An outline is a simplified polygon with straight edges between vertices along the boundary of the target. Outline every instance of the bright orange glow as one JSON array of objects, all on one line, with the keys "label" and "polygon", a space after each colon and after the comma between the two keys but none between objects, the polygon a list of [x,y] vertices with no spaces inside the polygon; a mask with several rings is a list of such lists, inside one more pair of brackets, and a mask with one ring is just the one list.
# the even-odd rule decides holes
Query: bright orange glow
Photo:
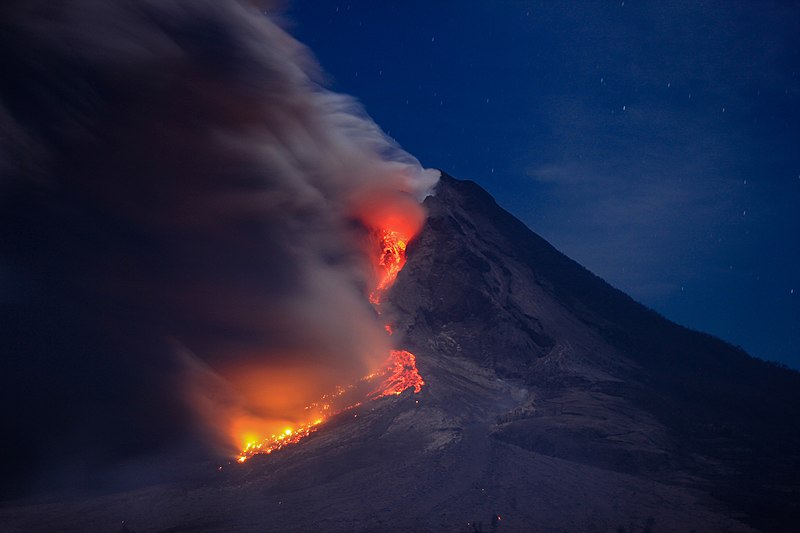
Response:
[{"label": "bright orange glow", "polygon": [[373,391],[370,395],[370,399],[376,399],[387,396],[394,395],[398,395],[409,388],[413,388],[415,394],[420,392],[422,387],[425,383],[417,369],[415,356],[411,352],[400,350],[392,350],[388,366],[385,374],[387,376],[378,388]]},{"label": "bright orange glow", "polygon": [[295,444],[315,431],[318,425],[323,422],[323,418],[318,418],[307,424],[299,426],[296,430],[288,429],[277,435],[271,435],[270,437],[259,442],[252,442],[248,443],[239,456],[237,461],[242,463],[254,455],[261,454],[269,454],[290,444]]},{"label": "bright orange glow", "polygon": [[[255,439],[247,441],[237,460],[241,464],[254,455],[269,454],[291,444],[295,444],[316,431],[321,424],[331,417],[358,407],[364,402],[356,400],[362,396],[359,392],[359,386],[365,384],[371,386],[371,391],[365,395],[367,400],[375,400],[388,396],[399,395],[407,389],[412,389],[417,394],[425,383],[417,370],[415,356],[407,351],[393,350],[384,368],[361,379],[358,384],[347,387],[339,387],[333,394],[324,396],[322,402],[313,404],[305,408],[310,411],[325,413],[318,415],[306,423],[293,428],[289,428],[263,439]],[[336,399],[341,398],[349,392],[353,394],[345,397],[353,402],[340,409],[333,406]]]},{"label": "bright orange glow", "polygon": [[378,284],[369,297],[371,303],[377,306],[381,304],[381,298],[384,292],[392,285],[400,271],[406,263],[406,249],[408,238],[398,231],[385,229],[380,236],[381,253],[378,259],[377,265],[379,274]]},{"label": "bright orange glow", "polygon": [[[405,350],[392,350],[383,368],[362,378],[356,383],[346,387],[338,386],[333,393],[323,396],[321,400],[305,407],[308,415],[306,422],[287,427],[283,424],[282,429],[263,426],[252,420],[246,420],[234,433],[241,436],[242,450],[236,461],[243,463],[255,455],[269,454],[287,446],[298,442],[315,432],[319,426],[332,417],[360,406],[363,402],[400,394],[411,388],[417,394],[425,383],[417,369],[415,355]],[[375,255],[377,283],[369,298],[379,314],[382,296],[393,283],[406,262],[406,249],[408,238],[404,232],[390,228],[379,231],[380,253]],[[242,381],[273,395],[276,389],[263,386],[264,382],[260,376],[253,375]],[[391,326],[387,323],[384,327],[390,336],[393,332]],[[290,391],[286,391],[288,396],[295,397]],[[271,421],[272,427],[280,422]],[[263,437],[256,437],[253,433],[258,433]],[[281,403],[272,400],[272,404]]]}]

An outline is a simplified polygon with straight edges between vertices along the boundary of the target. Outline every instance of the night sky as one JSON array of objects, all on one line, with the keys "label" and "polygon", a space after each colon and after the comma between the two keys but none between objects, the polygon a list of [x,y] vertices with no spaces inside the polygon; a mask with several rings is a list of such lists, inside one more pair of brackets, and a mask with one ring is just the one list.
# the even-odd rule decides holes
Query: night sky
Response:
[{"label": "night sky", "polygon": [[481,184],[505,207],[562,251],[636,299],[681,324],[719,336],[760,358],[800,367],[800,5],[789,2],[585,2],[483,1],[401,2],[297,0],[286,7],[284,25],[314,52],[327,74],[329,87],[358,97],[375,121],[423,164]]}]

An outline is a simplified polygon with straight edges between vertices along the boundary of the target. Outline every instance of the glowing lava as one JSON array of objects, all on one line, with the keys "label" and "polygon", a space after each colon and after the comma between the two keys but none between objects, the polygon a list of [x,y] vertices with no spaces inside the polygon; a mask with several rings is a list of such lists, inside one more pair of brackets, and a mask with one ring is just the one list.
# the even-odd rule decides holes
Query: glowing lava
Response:
[{"label": "glowing lava", "polygon": [[246,447],[241,453],[238,458],[238,462],[244,462],[250,457],[257,454],[269,454],[290,444],[295,444],[315,431],[317,426],[322,423],[325,419],[319,418],[294,430],[288,428],[278,435],[271,435],[271,437],[260,442],[254,442],[248,443]]},{"label": "glowing lava", "polygon": [[418,393],[425,383],[418,371],[416,367],[416,359],[414,355],[408,351],[398,350],[393,350],[389,359],[390,365],[387,370],[383,375],[388,375],[378,388],[370,394],[370,399],[376,399],[387,396],[400,394],[404,391],[410,388],[414,388],[414,393]]},{"label": "glowing lava", "polygon": [[369,297],[370,302],[376,306],[380,305],[382,295],[394,282],[398,274],[405,264],[406,260],[405,252],[408,239],[399,232],[394,230],[384,230],[380,238],[380,242],[382,251],[378,261],[378,267],[380,274],[380,278],[376,287],[372,292]]},{"label": "glowing lava", "polygon": [[[241,463],[255,455],[268,454],[300,441],[314,432],[327,420],[331,417],[354,408],[367,401],[400,394],[409,388],[418,394],[425,383],[418,371],[415,357],[412,353],[402,350],[392,350],[384,368],[361,378],[358,383],[343,387],[338,387],[334,393],[324,396],[320,401],[305,407],[309,414],[309,421],[294,427],[290,427],[265,439],[249,439],[237,460]],[[379,236],[381,254],[377,259],[378,282],[375,288],[368,298],[380,314],[381,297],[393,283],[406,262],[405,252],[408,239],[400,232],[392,229],[384,229]],[[388,334],[392,335],[392,326],[386,323],[385,328]]]},{"label": "glowing lava", "polygon": [[[321,401],[305,408],[315,414],[312,420],[295,428],[289,428],[266,439],[247,443],[237,460],[241,463],[255,455],[271,453],[301,440],[316,431],[321,424],[331,417],[357,407],[364,402],[357,400],[365,396],[359,392],[365,384],[371,386],[371,391],[365,395],[367,400],[376,400],[387,396],[398,395],[408,389],[412,389],[417,394],[425,383],[417,370],[415,357],[411,352],[400,350],[393,350],[384,368],[360,379],[358,383],[347,387],[338,387],[335,393],[324,396]],[[354,403],[345,403],[343,408],[335,408],[335,401],[341,398]]]}]

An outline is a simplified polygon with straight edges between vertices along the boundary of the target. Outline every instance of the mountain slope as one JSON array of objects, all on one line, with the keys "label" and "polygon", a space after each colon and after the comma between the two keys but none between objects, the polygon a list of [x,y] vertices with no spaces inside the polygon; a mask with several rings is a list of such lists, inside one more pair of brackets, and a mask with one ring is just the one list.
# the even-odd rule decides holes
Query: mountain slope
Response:
[{"label": "mountain slope", "polygon": [[409,263],[400,276],[392,297],[412,347],[466,357],[530,387],[536,397],[528,415],[520,414],[500,427],[496,437],[538,452],[705,489],[746,512],[754,524],[770,529],[796,520],[800,439],[800,374],[755,359],[718,339],[677,326],[616,290],[555,249],[502,209],[477,185],[444,176],[435,196],[425,201],[429,212],[428,225],[409,251]]},{"label": "mountain slope", "polygon": [[408,261],[384,303],[398,347],[413,350],[426,384],[422,391],[379,400],[339,415],[299,444],[242,464],[199,465],[192,481],[44,502],[7,502],[0,510],[0,519],[8,531],[51,529],[77,531],[126,529],[130,531],[563,531],[788,531],[796,523],[798,479],[798,374],[760,362],[717,339],[676,326],[617,291],[560,253],[501,208],[479,186],[443,175],[435,195],[424,200],[429,214],[425,229],[408,247]]}]

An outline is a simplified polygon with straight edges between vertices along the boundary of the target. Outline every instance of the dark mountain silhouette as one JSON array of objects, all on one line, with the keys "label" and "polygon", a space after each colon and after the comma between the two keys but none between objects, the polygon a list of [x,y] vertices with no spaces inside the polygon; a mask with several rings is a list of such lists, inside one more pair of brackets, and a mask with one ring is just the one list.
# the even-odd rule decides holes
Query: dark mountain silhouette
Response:
[{"label": "dark mountain silhouette", "polygon": [[243,465],[198,465],[202,472],[191,481],[63,501],[8,503],[0,510],[0,520],[10,532],[41,529],[128,531],[572,531],[654,532],[663,531],[793,531],[800,520],[800,374],[756,359],[718,339],[676,325],[629,298],[559,252],[499,206],[478,185],[443,175],[434,195],[424,200],[430,216],[422,233],[408,246],[408,261],[389,294],[386,310],[400,347],[414,352],[426,385],[418,395],[410,391],[341,414],[303,442],[266,457],[255,457]]},{"label": "dark mountain silhouette", "polygon": [[412,348],[466,358],[531,388],[532,412],[513,414],[496,428],[495,438],[534,452],[704,490],[742,512],[754,526],[770,530],[797,527],[800,480],[800,373],[755,359],[719,339],[678,326],[631,299],[562,254],[500,207],[478,185],[444,176],[436,195],[426,201],[430,216],[426,229],[409,251],[409,264],[399,279],[393,295]]}]

